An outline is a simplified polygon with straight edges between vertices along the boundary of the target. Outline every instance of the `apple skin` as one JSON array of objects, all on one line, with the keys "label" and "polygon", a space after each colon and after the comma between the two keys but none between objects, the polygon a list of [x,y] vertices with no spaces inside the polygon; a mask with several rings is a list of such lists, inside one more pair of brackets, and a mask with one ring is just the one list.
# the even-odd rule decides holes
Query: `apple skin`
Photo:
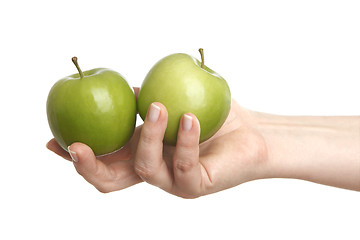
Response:
[{"label": "apple skin", "polygon": [[50,128],[55,138],[61,147],[67,151],[67,147],[75,142],[81,142],[91,147],[95,155],[103,155],[119,149],[128,142],[132,135],[136,124],[136,98],[132,89],[123,77],[118,73],[109,69],[101,68],[95,69],[83,72],[84,76],[82,79],[78,73],[64,78],[55,83],[49,93],[47,101],[47,115]]},{"label": "apple skin", "polygon": [[199,119],[201,130],[200,139],[200,143],[208,139],[218,131],[225,121],[231,108],[231,95],[229,87],[225,79],[208,67],[201,68],[201,62],[189,55],[181,53],[177,53],[168,56],[162,59],[154,65],[145,78],[139,92],[137,104],[139,113],[142,119],[145,119],[150,104],[154,102],[160,102],[165,106],[168,112],[168,123],[164,138],[164,142],[171,145],[176,145],[177,135],[180,120],[183,114],[188,113],[192,113]]}]

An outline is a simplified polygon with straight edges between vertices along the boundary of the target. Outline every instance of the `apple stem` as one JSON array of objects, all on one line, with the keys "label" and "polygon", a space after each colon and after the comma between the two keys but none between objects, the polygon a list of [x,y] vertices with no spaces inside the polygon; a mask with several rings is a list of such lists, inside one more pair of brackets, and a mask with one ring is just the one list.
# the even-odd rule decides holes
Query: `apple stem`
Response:
[{"label": "apple stem", "polygon": [[202,48],[199,49],[199,50],[201,57],[201,68],[204,68],[204,53]]},{"label": "apple stem", "polygon": [[84,77],[83,73],[80,68],[77,60],[77,57],[74,56],[72,59],[72,61],[76,67],[79,73],[81,79],[82,78]]}]

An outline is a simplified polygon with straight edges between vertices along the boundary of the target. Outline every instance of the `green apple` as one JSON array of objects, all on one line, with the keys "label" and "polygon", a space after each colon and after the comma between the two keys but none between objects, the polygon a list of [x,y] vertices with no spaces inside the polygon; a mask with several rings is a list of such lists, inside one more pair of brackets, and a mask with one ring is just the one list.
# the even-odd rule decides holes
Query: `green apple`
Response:
[{"label": "green apple", "polygon": [[148,109],[151,103],[156,102],[160,102],[167,108],[168,114],[168,123],[164,138],[164,142],[172,145],[176,144],[178,128],[180,120],[183,114],[188,113],[193,113],[199,120],[201,129],[200,142],[207,140],[217,132],[226,120],[231,106],[231,95],[229,87],[225,79],[211,69],[204,65],[204,57],[203,50],[199,49],[202,61],[201,62],[190,55],[179,53],[170,55],[162,59],[154,65],[145,78],[140,90],[137,103],[140,116],[144,121]]},{"label": "green apple", "polygon": [[79,73],[64,78],[55,83],[49,93],[47,101],[47,115],[50,128],[55,138],[61,147],[66,150],[68,146],[75,142],[81,142],[88,145],[94,151],[95,155],[101,155],[109,153],[119,149],[128,142],[132,135],[136,124],[136,99],[133,90],[119,73],[105,68],[98,68],[82,72],[77,62],[77,57],[72,59]]}]

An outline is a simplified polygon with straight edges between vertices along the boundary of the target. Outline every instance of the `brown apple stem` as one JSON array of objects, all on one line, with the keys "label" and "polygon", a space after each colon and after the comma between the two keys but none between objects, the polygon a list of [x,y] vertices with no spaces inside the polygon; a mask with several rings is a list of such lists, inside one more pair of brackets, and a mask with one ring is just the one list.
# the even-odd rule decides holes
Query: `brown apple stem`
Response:
[{"label": "brown apple stem", "polygon": [[199,50],[201,57],[201,68],[204,68],[204,53],[202,48],[199,49]]},{"label": "brown apple stem", "polygon": [[84,77],[83,73],[80,68],[77,60],[77,57],[74,56],[72,59],[72,61],[76,67],[79,73],[81,79],[82,78]]}]

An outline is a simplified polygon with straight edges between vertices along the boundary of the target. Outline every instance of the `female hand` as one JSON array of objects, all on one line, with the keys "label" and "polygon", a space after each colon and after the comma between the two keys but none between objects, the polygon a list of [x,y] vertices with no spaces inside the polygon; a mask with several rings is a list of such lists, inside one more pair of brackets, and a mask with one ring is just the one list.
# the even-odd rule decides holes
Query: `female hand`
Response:
[{"label": "female hand", "polygon": [[143,181],[147,182],[175,195],[185,198],[193,198],[223,190],[251,180],[262,178],[266,175],[266,167],[268,155],[264,138],[257,130],[254,121],[250,112],[242,108],[233,100],[231,109],[228,118],[221,128],[213,137],[199,145],[200,126],[196,116],[190,113],[186,114],[181,118],[176,147],[162,144],[168,116],[166,108],[160,103],[153,103],[150,107],[143,125],[137,127],[131,140],[121,149],[114,153],[97,158],[89,147],[81,143],[73,143],[69,148],[70,155],[60,147],[53,138],[48,144],[48,148],[68,160],[72,159],[77,172],[101,192],[109,192],[123,189]]}]

